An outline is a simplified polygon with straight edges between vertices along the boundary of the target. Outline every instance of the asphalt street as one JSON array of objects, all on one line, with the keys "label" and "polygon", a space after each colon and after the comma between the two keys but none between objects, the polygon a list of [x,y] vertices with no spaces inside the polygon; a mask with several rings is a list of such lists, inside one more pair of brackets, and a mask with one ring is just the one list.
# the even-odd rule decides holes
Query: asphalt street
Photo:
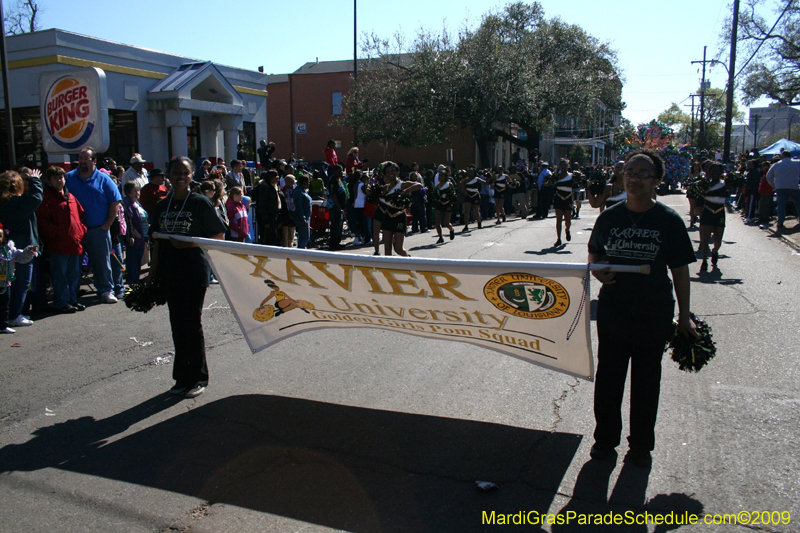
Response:
[{"label": "asphalt street", "polygon": [[[193,400],[171,398],[171,335],[165,307],[140,315],[121,305],[101,305],[87,295],[83,314],[34,317],[36,325],[0,338],[0,532],[323,532],[466,532],[516,528],[485,524],[486,517],[522,513],[530,519],[544,514],[591,513],[734,515],[747,510],[748,525],[611,525],[607,531],[800,531],[800,369],[800,255],[784,238],[743,224],[738,214],[729,213],[719,269],[698,276],[699,262],[692,265],[692,309],[712,325],[719,355],[697,375],[683,372],[665,355],[653,467],[645,470],[622,463],[627,445],[621,445],[617,462],[591,461],[593,384],[473,346],[369,329],[325,330],[293,337],[255,355],[251,354],[218,286],[209,290],[203,317],[211,378],[207,393]],[[407,237],[406,247],[414,256],[505,261],[582,262],[597,211],[584,204],[570,242],[555,250],[555,220],[530,221],[511,218],[501,226],[487,225],[437,246],[435,232]],[[571,524],[523,526],[526,531],[596,531],[603,527],[578,525],[576,517]],[[685,214],[686,198],[672,194],[660,199]],[[481,491],[475,481],[494,482],[496,489]],[[371,255],[371,246],[350,251]]]}]

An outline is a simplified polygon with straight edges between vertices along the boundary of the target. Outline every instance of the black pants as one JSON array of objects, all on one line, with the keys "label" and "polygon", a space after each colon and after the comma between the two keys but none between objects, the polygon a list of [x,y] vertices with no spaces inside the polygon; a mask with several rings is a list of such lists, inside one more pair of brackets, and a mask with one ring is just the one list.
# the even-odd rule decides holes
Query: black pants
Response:
[{"label": "black pants", "polygon": [[282,246],[282,241],[278,231],[278,227],[277,222],[271,222],[261,226],[261,231],[259,232],[260,244],[275,246]]},{"label": "black pants", "polygon": [[650,451],[654,448],[655,438],[654,430],[657,416],[660,391],[661,363],[666,343],[671,336],[674,304],[663,304],[657,308],[644,310],[634,305],[614,305],[601,299],[598,306],[597,323],[599,344],[594,403],[596,426],[594,435],[597,446],[608,448],[619,446],[622,427],[621,408],[629,360],[631,362],[630,435],[628,439],[630,447],[638,451]]},{"label": "black pants", "polygon": [[538,203],[537,216],[540,218],[545,218],[548,216],[550,207],[552,204],[553,198],[555,194],[555,187],[551,186],[544,186],[538,194]]},{"label": "black pants", "polygon": [[412,232],[425,232],[428,228],[428,223],[425,210],[425,203],[421,204],[412,204],[410,210],[412,217]]},{"label": "black pants", "polygon": [[206,287],[188,287],[181,284],[169,284],[167,291],[167,302],[175,352],[173,368],[173,377],[177,383],[192,387],[198,384],[204,386],[208,385],[209,375],[207,365],[203,330],[201,320]]}]

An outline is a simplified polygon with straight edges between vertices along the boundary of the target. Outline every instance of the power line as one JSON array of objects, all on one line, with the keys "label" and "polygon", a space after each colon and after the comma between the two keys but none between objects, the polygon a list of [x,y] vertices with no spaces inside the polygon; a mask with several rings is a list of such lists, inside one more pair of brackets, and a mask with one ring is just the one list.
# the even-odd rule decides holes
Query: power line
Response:
[{"label": "power line", "polygon": [[[764,38],[758,45],[756,49],[750,57],[735,75],[736,78],[743,72],[745,68],[749,63],[756,55],[760,49],[762,45],[766,42],[767,38]],[[767,33],[767,35],[771,34],[787,11],[792,4],[794,0],[788,0],[786,6],[775,22],[772,27]]]}]

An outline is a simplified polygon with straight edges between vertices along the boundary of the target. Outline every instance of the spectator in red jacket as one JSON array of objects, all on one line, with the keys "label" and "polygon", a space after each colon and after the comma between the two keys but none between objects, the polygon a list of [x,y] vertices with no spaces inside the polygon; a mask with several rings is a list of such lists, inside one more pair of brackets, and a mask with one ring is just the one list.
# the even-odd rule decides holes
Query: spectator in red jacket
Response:
[{"label": "spectator in red jacket", "polygon": [[164,184],[165,178],[163,172],[159,169],[152,169],[149,176],[150,182],[141,188],[139,202],[151,219],[156,205],[159,201],[167,196],[168,190]]},{"label": "spectator in red jacket", "polygon": [[81,255],[83,251],[81,243],[86,233],[86,228],[83,223],[84,211],[80,203],[65,188],[65,170],[60,167],[49,167],[45,173],[45,185],[42,202],[36,211],[39,231],[45,250],[49,252],[51,277],[54,295],[53,308],[60,313],[74,313],[86,308],[76,301],[81,275]]},{"label": "spectator in red jacket", "polygon": [[242,201],[243,197],[243,192],[240,187],[234,186],[229,191],[229,196],[226,202],[226,208],[230,225],[230,236],[232,241],[240,242],[244,242],[245,238],[249,232],[249,222],[247,210]]},{"label": "spectator in red jacket", "polygon": [[367,159],[363,160],[363,161],[359,159],[359,147],[352,147],[348,152],[345,165],[345,173],[347,177],[351,176],[354,171],[359,170],[364,170]]},{"label": "spectator in red jacket", "polygon": [[334,140],[329,140],[326,147],[324,151],[326,163],[331,166],[338,164],[338,158],[337,154],[335,150],[336,144]]}]

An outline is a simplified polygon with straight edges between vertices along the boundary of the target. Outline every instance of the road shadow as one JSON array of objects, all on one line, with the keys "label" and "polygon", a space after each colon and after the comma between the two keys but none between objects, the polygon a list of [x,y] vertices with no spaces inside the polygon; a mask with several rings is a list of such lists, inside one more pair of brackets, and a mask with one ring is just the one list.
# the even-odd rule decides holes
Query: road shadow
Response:
[{"label": "road shadow", "polygon": [[553,246],[537,251],[533,250],[525,251],[524,254],[529,254],[542,256],[549,255],[570,255],[574,252],[567,250],[567,244],[563,244],[557,247]]},{"label": "road shadow", "polygon": [[743,278],[724,278],[721,270],[717,267],[711,267],[711,270],[707,272],[701,271],[697,272],[697,277],[692,279],[694,281],[706,284],[731,285],[739,285],[743,284]]},{"label": "road shadow", "polygon": [[437,244],[422,245],[413,247],[408,248],[409,251],[426,250],[435,249],[449,242],[449,239],[445,239],[445,243]]},{"label": "road shadow", "polygon": [[[173,398],[161,395],[102,421],[87,416],[36,430],[30,442],[0,448],[0,473],[55,468],[193,496],[213,504],[223,503],[339,529],[362,533],[423,531],[454,532],[485,530],[482,512],[515,513],[522,509],[546,513],[580,444],[581,435],[532,430],[489,423],[353,407],[278,396],[250,395],[230,397],[205,404],[109,443],[114,436],[175,403]],[[477,488],[476,480],[493,482],[500,488],[487,493]]]},{"label": "road shadow", "polygon": [[[566,533],[586,531],[601,532],[647,532],[655,522],[655,516],[665,517],[660,521],[668,521],[671,525],[656,525],[655,532],[662,533],[682,527],[687,521],[685,513],[701,516],[704,510],[703,504],[690,496],[676,493],[668,495],[660,494],[645,502],[650,472],[650,468],[641,468],[624,463],[609,498],[608,493],[610,478],[617,461],[609,460],[598,461],[590,459],[581,469],[578,475],[571,499],[558,513],[565,517],[574,516],[570,523],[552,526],[552,532]],[[580,517],[598,517],[608,518],[619,514],[618,523],[580,523]],[[650,517],[649,527],[644,522],[646,518],[643,513],[649,513]],[[670,514],[672,519],[663,520]]]}]

